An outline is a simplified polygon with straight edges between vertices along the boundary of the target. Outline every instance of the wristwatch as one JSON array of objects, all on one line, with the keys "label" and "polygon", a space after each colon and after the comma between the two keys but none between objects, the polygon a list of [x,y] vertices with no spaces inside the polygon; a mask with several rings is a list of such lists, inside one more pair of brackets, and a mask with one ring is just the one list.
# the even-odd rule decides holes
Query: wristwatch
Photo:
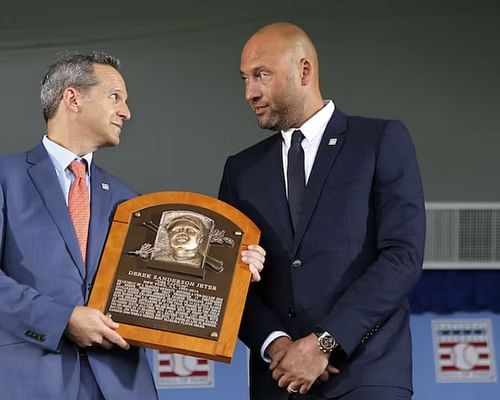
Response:
[{"label": "wristwatch", "polygon": [[314,334],[316,335],[318,344],[321,350],[326,353],[330,353],[339,346],[338,342],[335,339],[330,333],[319,328],[314,329]]}]

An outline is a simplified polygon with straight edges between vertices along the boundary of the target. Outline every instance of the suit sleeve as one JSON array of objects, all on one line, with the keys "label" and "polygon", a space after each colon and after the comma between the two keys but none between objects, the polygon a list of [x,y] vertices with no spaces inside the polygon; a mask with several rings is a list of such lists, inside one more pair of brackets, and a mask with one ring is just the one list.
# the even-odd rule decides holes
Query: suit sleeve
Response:
[{"label": "suit sleeve", "polygon": [[[243,343],[254,352],[259,353],[264,342],[271,333],[277,331],[282,331],[286,332],[286,328],[281,323],[272,310],[264,303],[261,291],[262,284],[264,284],[266,274],[266,270],[269,266],[266,260],[265,267],[261,274],[262,278],[262,282],[252,283],[250,286],[240,329],[239,336]],[[238,199],[236,187],[233,183],[233,176],[232,159],[231,157],[226,161],[219,191],[219,199],[226,202],[243,211],[243,206]]]},{"label": "suit sleeve", "polygon": [[406,298],[418,280],[421,270],[423,259],[425,235],[425,212],[422,185],[414,147],[406,128],[399,121],[390,121],[385,126],[379,140],[375,164],[375,174],[371,190],[372,203],[371,207],[375,216],[377,256],[375,260],[352,285],[348,287],[329,313],[321,322],[320,326],[332,332],[348,354],[353,352],[368,332],[372,332],[398,309],[404,306]]},{"label": "suit sleeve", "polygon": [[3,188],[0,188],[0,345],[25,341],[38,345],[47,350],[55,352],[59,351],[60,344],[65,328],[73,310],[73,306],[66,305],[58,303],[48,296],[43,295],[30,286],[21,284],[4,273],[3,269],[4,251],[6,243],[6,209]]}]

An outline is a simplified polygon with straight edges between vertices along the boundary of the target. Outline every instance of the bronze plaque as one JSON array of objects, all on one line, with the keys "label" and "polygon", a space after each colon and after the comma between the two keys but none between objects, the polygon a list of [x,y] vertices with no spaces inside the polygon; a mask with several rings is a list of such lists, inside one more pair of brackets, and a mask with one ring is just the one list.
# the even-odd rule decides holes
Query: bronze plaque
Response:
[{"label": "bronze plaque", "polygon": [[89,306],[97,308],[120,324],[119,333],[132,344],[207,358],[227,362],[231,361],[251,276],[247,266],[241,262],[240,252],[249,244],[258,244],[260,231],[250,220],[232,206],[209,196],[186,192],[160,192],[137,197],[120,204],[117,208],[89,301]]}]

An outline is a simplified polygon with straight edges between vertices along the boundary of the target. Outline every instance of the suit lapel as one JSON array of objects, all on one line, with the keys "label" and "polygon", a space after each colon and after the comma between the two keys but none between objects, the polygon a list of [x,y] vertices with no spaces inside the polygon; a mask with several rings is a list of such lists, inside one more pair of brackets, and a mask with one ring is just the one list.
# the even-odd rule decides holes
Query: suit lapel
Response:
[{"label": "suit lapel", "polygon": [[66,244],[70,254],[77,267],[83,280],[85,276],[85,270],[80,250],[79,244],[68,210],[65,199],[56,175],[55,169],[44,147],[40,144],[28,153],[27,162],[33,165],[28,169],[28,173],[31,178],[52,218],[63,238]]},{"label": "suit lapel", "polygon": [[293,252],[295,254],[319,199],[322,188],[338,154],[342,148],[347,121],[346,117],[340,110],[336,109],[326,128],[321,141],[306,188],[303,199],[301,215],[297,231],[294,237]]},{"label": "suit lapel", "polygon": [[279,226],[283,234],[284,242],[288,248],[292,242],[293,233],[286,194],[282,157],[282,143],[280,134],[276,134],[275,139],[272,143],[268,152],[262,161],[263,164],[261,169],[264,173],[265,189],[271,200],[273,211],[272,215],[276,217]]},{"label": "suit lapel", "polygon": [[101,169],[97,167],[92,162],[91,171],[91,215],[88,240],[87,255],[87,264],[88,280],[91,280],[97,268],[97,264],[105,241],[109,226],[109,215],[112,205],[112,192],[113,188],[110,184],[108,179]]}]

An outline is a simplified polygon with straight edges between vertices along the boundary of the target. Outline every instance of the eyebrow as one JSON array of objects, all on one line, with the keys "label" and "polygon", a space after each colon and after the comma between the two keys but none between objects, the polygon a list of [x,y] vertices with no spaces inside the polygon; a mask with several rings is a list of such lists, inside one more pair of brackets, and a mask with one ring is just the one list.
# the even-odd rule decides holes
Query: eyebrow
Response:
[{"label": "eyebrow", "polygon": [[110,87],[106,90],[108,90],[108,92],[119,92],[119,93],[124,95],[128,95],[128,92],[125,90],[121,89],[117,87]]},{"label": "eyebrow", "polygon": [[[263,65],[259,65],[255,67],[253,67],[251,68],[251,72],[255,72],[261,70],[269,70],[271,69]],[[240,70],[240,76],[246,75],[245,74],[244,72]]]}]

